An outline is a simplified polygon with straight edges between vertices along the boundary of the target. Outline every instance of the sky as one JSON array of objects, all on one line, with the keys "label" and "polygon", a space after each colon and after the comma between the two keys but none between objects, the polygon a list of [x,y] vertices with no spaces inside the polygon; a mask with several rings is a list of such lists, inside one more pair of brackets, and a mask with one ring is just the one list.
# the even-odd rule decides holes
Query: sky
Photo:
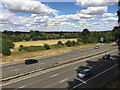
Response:
[{"label": "sky", "polygon": [[117,21],[118,21],[117,13],[118,8],[117,4],[118,0],[0,0],[0,29],[1,31],[5,30],[14,31],[24,31],[26,32],[31,30],[48,31],[77,31],[77,32],[81,31],[86,28],[91,31],[104,31],[111,30],[116,26],[118,25]]}]

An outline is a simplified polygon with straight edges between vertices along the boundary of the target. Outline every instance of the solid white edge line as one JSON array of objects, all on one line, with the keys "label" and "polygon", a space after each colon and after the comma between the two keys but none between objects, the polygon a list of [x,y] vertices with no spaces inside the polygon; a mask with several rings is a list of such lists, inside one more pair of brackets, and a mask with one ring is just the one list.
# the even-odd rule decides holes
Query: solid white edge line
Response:
[{"label": "solid white edge line", "polygon": [[22,86],[18,88],[23,88],[27,86]]},{"label": "solid white edge line", "polygon": [[50,78],[58,76],[60,74],[56,74],[49,77],[52,77]]}]

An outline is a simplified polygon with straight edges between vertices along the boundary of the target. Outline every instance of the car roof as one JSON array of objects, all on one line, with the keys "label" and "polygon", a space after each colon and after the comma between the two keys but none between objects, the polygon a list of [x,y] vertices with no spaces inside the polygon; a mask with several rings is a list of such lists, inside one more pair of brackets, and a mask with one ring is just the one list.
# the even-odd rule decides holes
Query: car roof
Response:
[{"label": "car roof", "polygon": [[90,69],[84,69],[83,71],[88,72],[86,71],[90,71]]},{"label": "car roof", "polygon": [[25,59],[28,60],[34,60],[32,59]]},{"label": "car roof", "polygon": [[105,54],[106,56],[111,54]]}]

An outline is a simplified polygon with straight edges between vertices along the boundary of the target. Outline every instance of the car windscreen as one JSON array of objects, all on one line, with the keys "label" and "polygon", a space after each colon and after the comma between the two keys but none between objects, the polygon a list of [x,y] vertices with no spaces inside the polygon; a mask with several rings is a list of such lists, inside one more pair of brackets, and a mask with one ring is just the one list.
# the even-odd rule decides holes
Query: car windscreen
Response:
[{"label": "car windscreen", "polygon": [[80,73],[85,74],[87,72],[81,71],[80,72]]}]

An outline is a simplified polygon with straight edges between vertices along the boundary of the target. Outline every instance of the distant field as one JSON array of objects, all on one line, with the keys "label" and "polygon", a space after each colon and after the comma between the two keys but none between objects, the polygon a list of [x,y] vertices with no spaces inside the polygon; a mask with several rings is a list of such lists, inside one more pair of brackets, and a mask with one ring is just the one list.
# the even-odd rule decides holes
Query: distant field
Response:
[{"label": "distant field", "polygon": [[14,42],[15,46],[15,48],[17,48],[21,45],[26,46],[39,46],[45,44],[45,43],[50,45],[55,44],[57,44],[58,41],[62,41],[64,43],[68,41],[68,40],[72,41],[74,41],[72,40],[77,41],[77,39],[56,39],[54,40],[46,40],[32,41],[28,41],[18,42]]}]

